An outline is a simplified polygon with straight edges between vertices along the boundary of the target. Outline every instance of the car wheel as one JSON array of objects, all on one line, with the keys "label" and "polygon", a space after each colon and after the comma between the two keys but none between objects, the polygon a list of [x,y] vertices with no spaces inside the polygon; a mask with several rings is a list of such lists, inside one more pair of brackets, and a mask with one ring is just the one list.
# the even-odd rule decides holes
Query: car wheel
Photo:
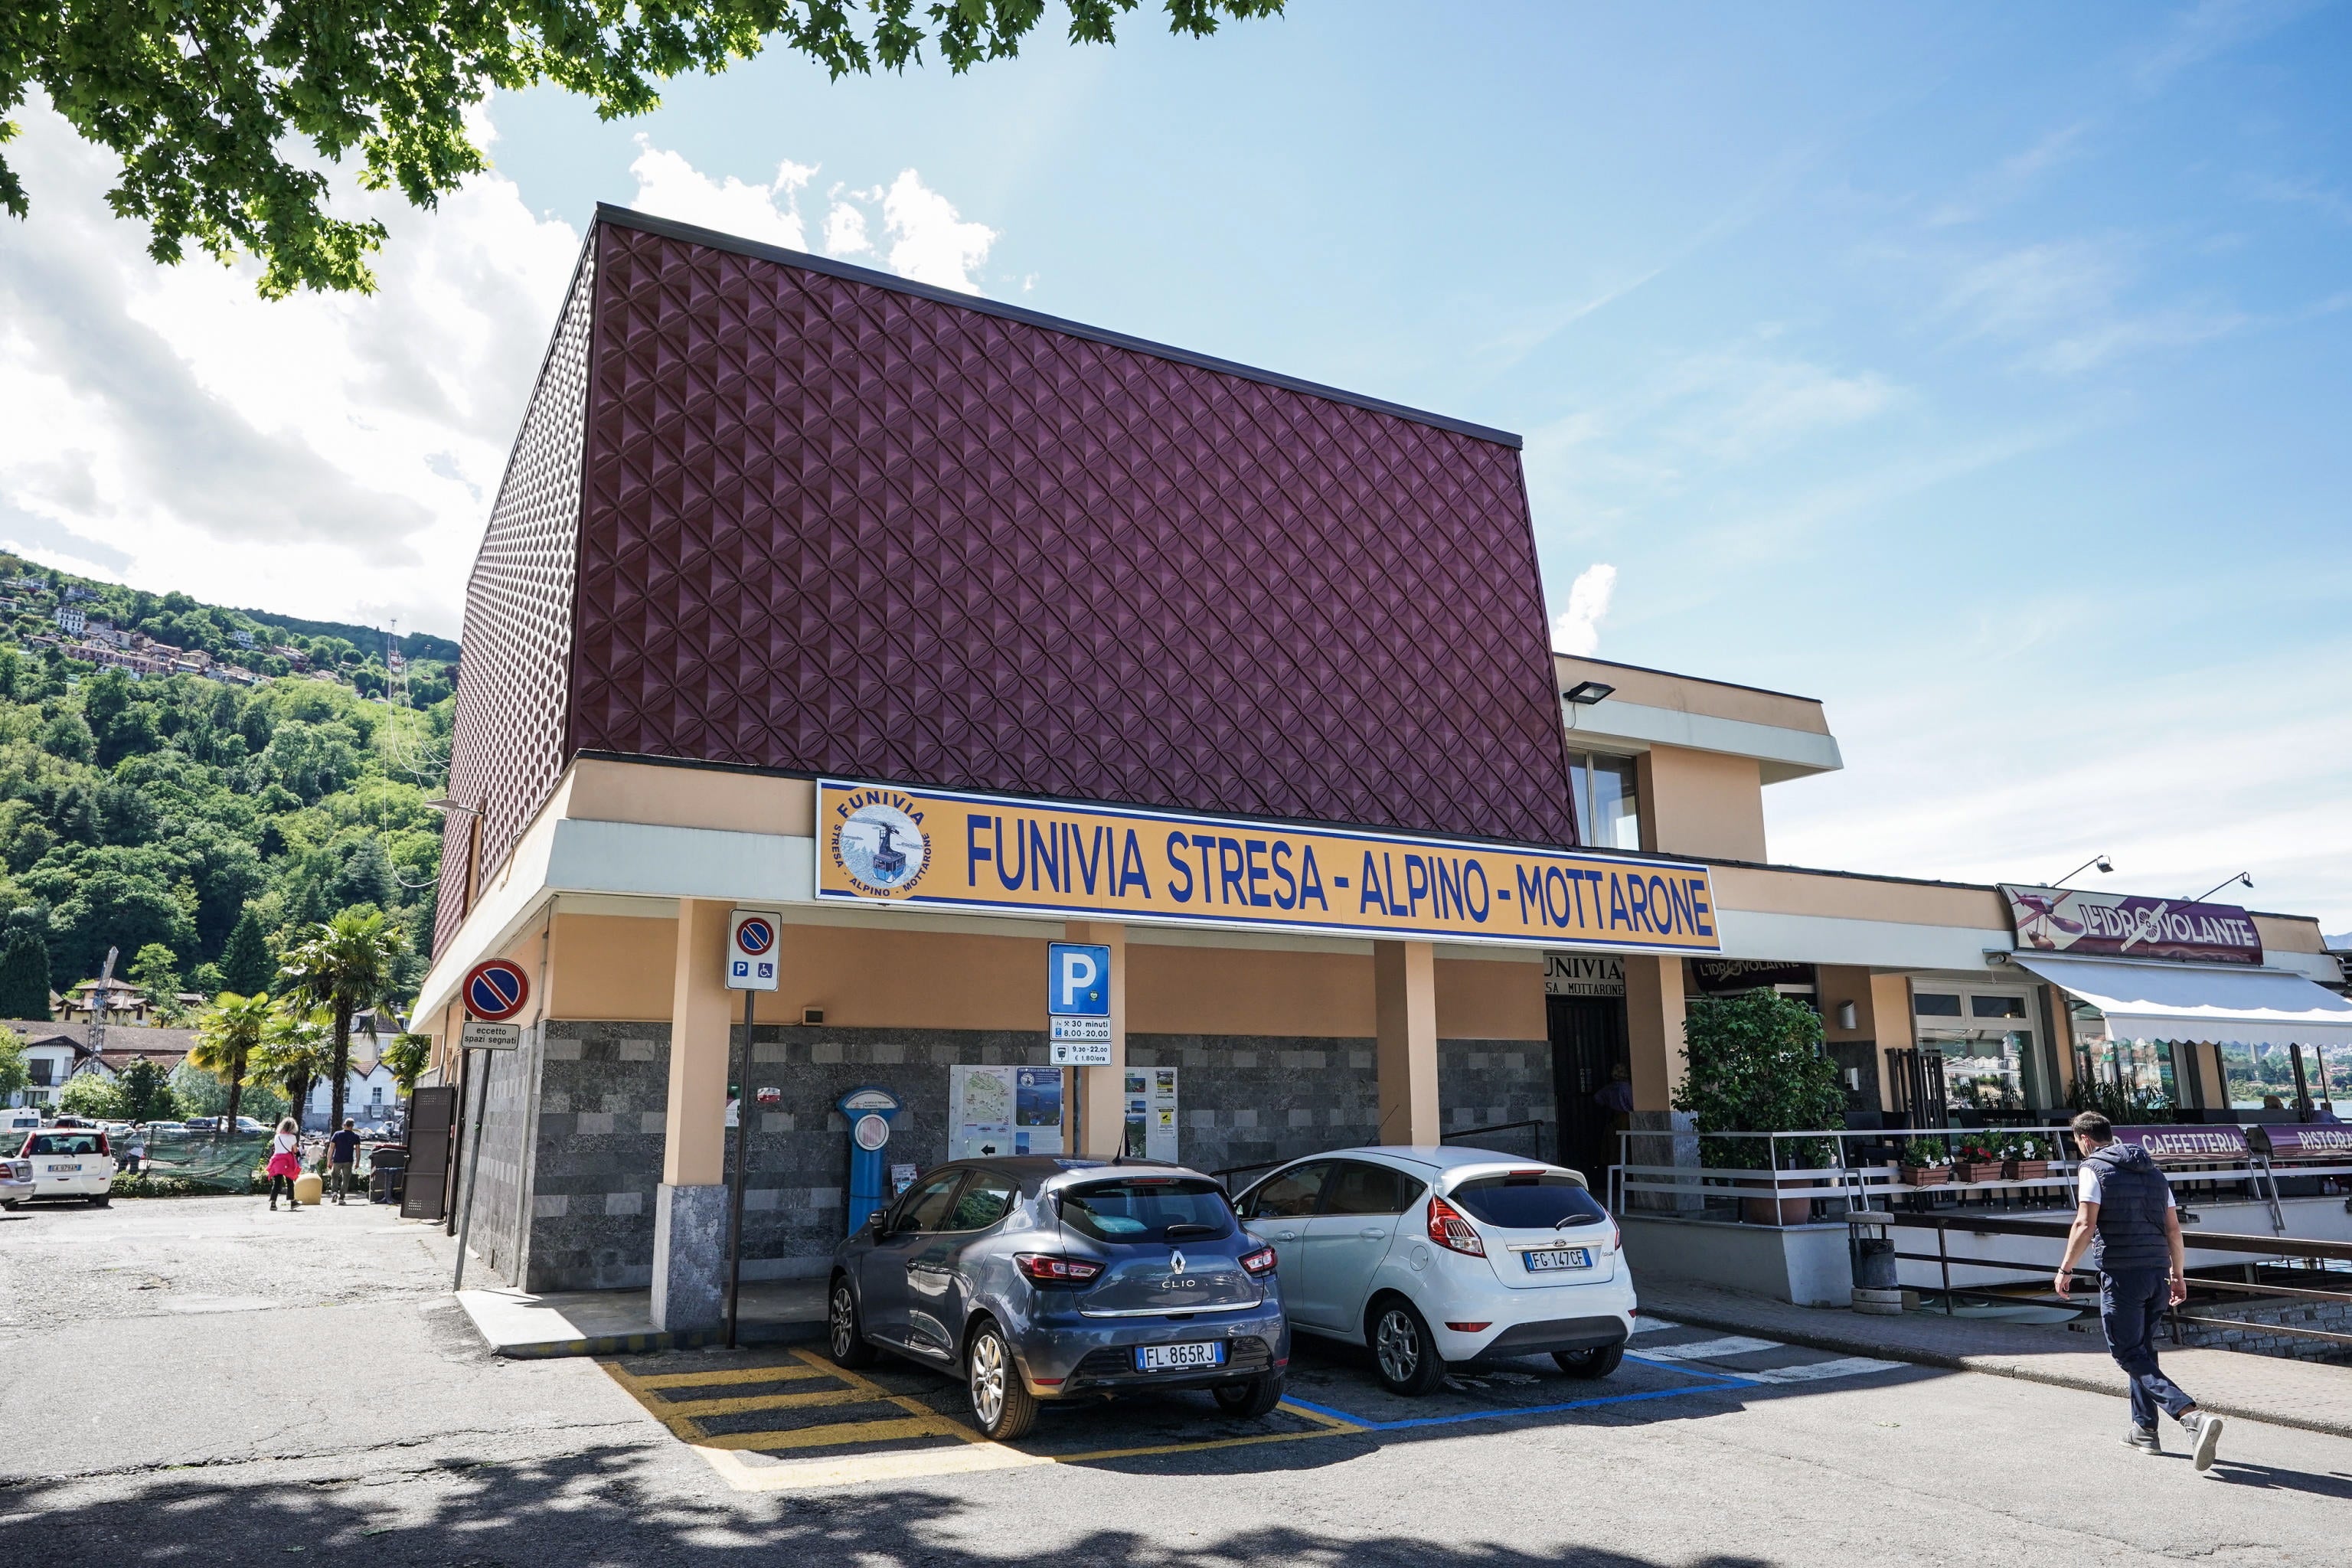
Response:
[{"label": "car wheel", "polygon": [[1419,1398],[1434,1391],[1445,1378],[1445,1364],[1438,1353],[1428,1325],[1414,1307],[1401,1297],[1390,1297],[1375,1306],[1370,1338],[1376,1371],[1381,1384],[1392,1394]]},{"label": "car wheel", "polygon": [[1624,1352],[1622,1342],[1617,1344],[1583,1350],[1555,1352],[1552,1358],[1562,1372],[1572,1377],[1592,1380],[1607,1377],[1621,1366]]},{"label": "car wheel", "polygon": [[1038,1402],[1027,1389],[1008,1344],[997,1324],[986,1321],[972,1333],[966,1358],[969,1401],[974,1424],[986,1438],[1010,1442],[1026,1435],[1035,1420]]},{"label": "car wheel", "polygon": [[828,1349],[831,1359],[839,1366],[855,1369],[873,1364],[877,1353],[863,1334],[862,1319],[853,1289],[846,1277],[836,1276],[833,1282],[828,1301]]},{"label": "car wheel", "polygon": [[1279,1404],[1284,1394],[1284,1379],[1279,1373],[1269,1373],[1241,1382],[1213,1385],[1213,1394],[1221,1412],[1228,1415],[1247,1419],[1258,1418],[1271,1413]]},{"label": "car wheel", "polygon": [[110,1194],[99,1194],[89,1196],[87,1201],[91,1207],[105,1207],[110,1205]]}]

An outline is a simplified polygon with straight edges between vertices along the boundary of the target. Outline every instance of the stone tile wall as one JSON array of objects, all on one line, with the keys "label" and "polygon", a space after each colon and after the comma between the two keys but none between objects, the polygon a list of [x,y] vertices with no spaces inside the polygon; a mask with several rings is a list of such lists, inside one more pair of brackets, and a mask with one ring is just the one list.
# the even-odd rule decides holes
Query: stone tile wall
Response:
[{"label": "stone tile wall", "polygon": [[[833,1102],[867,1084],[890,1089],[906,1106],[894,1123],[891,1157],[927,1168],[947,1157],[949,1068],[957,1064],[1045,1065],[1049,1053],[1042,1035],[1024,1032],[760,1026],[752,1037],[744,1276],[762,1279],[821,1274],[844,1227],[848,1131]],[[530,1230],[523,1266],[532,1290],[642,1287],[650,1281],[655,1189],[660,1178],[668,1062],[667,1026],[556,1021],[549,1026],[539,1070],[534,1165],[527,1178]],[[1131,1065],[1182,1067],[1181,1155],[1190,1165],[1213,1170],[1367,1142],[1375,1134],[1378,1095],[1371,1040],[1139,1036],[1129,1042]],[[1553,1145],[1549,1048],[1543,1041],[1441,1041],[1441,1112],[1448,1130],[1532,1119],[1546,1124],[1491,1139],[1507,1152],[1550,1154]],[[500,1199],[511,1215],[525,1181],[510,1180]],[[760,1087],[782,1090],[779,1107],[757,1104]],[[499,1255],[511,1271],[511,1242]]]},{"label": "stone tile wall", "polygon": [[2187,1309],[2204,1318],[2233,1320],[2231,1326],[2185,1322],[2179,1324],[2182,1343],[2201,1347],[2231,1350],[2305,1361],[2352,1365],[2352,1352],[2342,1342],[2277,1331],[2278,1324],[2341,1335],[2352,1332],[2352,1303],[2281,1298],[2269,1300],[2256,1299]]}]

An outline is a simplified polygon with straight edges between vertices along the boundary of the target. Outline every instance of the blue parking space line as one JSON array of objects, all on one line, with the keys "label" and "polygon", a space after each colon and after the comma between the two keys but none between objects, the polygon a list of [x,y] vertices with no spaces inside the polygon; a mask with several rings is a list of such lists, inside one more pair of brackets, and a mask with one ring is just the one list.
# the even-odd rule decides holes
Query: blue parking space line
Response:
[{"label": "blue parking space line", "polygon": [[1559,1413],[1630,1403],[1682,1397],[1719,1390],[1759,1386],[1753,1381],[1724,1373],[1696,1373],[1683,1366],[1629,1356],[1644,1365],[1693,1377],[1706,1376],[1709,1380],[1682,1387],[1610,1395],[1529,1407],[1505,1407],[1445,1415],[1381,1422],[1286,1395],[1283,1403],[1370,1431],[1391,1431],[1516,1416]]}]

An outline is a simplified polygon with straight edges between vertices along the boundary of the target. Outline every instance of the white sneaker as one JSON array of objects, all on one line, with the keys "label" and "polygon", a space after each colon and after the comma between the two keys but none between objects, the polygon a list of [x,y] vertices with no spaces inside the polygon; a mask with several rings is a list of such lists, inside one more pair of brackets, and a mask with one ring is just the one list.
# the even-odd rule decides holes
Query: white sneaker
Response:
[{"label": "white sneaker", "polygon": [[2192,1466],[2198,1471],[2206,1471],[2213,1464],[2224,1423],[2222,1418],[2201,1411],[2194,1411],[2184,1416],[2181,1423],[2193,1437]]}]

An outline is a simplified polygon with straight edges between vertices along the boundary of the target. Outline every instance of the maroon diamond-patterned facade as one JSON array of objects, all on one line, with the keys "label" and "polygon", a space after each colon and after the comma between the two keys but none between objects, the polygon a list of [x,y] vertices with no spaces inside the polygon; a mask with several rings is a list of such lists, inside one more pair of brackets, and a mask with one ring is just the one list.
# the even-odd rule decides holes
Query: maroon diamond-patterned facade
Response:
[{"label": "maroon diamond-patterned facade", "polygon": [[[604,209],[516,450],[469,595],[452,781],[460,800],[487,796],[481,864],[500,860],[572,757],[583,751],[1565,845],[1577,841],[1537,562],[1517,446],[1511,439],[807,258]],[[548,541],[539,520],[540,470],[571,439],[579,459],[576,515],[569,542]],[[566,344],[581,299],[592,300],[583,431]],[[442,928],[451,931],[463,886],[445,889]]]}]

